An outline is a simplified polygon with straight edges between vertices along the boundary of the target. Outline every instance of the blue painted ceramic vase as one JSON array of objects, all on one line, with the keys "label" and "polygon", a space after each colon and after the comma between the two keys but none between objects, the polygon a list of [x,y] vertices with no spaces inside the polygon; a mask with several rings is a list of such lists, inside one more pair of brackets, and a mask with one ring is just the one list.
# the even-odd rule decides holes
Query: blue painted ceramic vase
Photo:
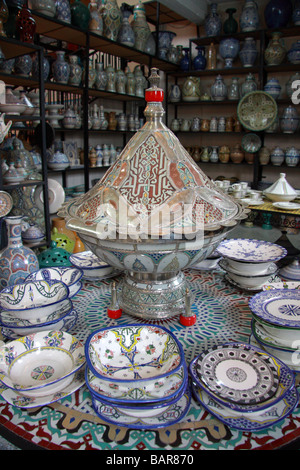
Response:
[{"label": "blue painted ceramic vase", "polygon": [[133,8],[125,4],[122,4],[121,8],[122,16],[122,21],[120,29],[118,33],[117,41],[122,44],[126,45],[130,47],[133,47],[135,43],[135,37],[134,32],[129,22],[129,19],[132,13]]},{"label": "blue painted ceramic vase", "polygon": [[253,67],[256,61],[258,54],[258,53],[255,40],[251,37],[247,37],[244,42],[239,54],[243,67],[247,68],[248,67]]},{"label": "blue painted ceramic vase", "polygon": [[297,65],[300,64],[300,40],[298,40],[294,43],[293,43],[287,54],[288,61],[292,63]]},{"label": "blue painted ceramic vase", "polygon": [[56,9],[55,18],[61,21],[63,21],[69,24],[71,23],[71,13],[70,4],[69,0],[56,0],[55,3]]},{"label": "blue painted ceramic vase", "polygon": [[197,46],[196,48],[198,51],[197,55],[196,56],[193,60],[193,69],[196,70],[205,70],[207,61],[206,62],[205,53],[205,48],[201,46]]},{"label": "blue painted ceramic vase", "polygon": [[289,0],[270,0],[266,6],[264,12],[265,21],[268,28],[274,29],[286,27],[288,23],[291,18],[293,11],[292,2]]},{"label": "blue painted ceramic vase", "polygon": [[259,29],[259,24],[260,24],[257,4],[255,1],[251,0],[246,0],[244,4],[240,18],[240,26],[241,32],[250,32]]},{"label": "blue painted ceramic vase", "polygon": [[219,48],[219,52],[221,56],[225,61],[225,68],[232,68],[233,64],[234,59],[235,60],[239,53],[240,45],[239,40],[238,40],[234,38],[225,38],[227,39],[222,39],[220,42]]},{"label": "blue painted ceramic vase", "polygon": [[56,53],[57,59],[53,62],[52,67],[52,71],[54,79],[57,83],[66,84],[68,83],[70,74],[70,66],[68,62],[66,62],[65,57],[65,52],[63,51],[57,51]]},{"label": "blue painted ceramic vase", "polygon": [[211,6],[210,13],[206,16],[204,24],[205,33],[207,37],[212,37],[220,35],[222,30],[222,22],[220,17],[218,13],[217,12],[217,3],[212,3]]},{"label": "blue painted ceramic vase", "polygon": [[270,78],[264,87],[264,91],[268,92],[276,101],[279,97],[281,92],[281,86],[278,79],[274,78]]}]

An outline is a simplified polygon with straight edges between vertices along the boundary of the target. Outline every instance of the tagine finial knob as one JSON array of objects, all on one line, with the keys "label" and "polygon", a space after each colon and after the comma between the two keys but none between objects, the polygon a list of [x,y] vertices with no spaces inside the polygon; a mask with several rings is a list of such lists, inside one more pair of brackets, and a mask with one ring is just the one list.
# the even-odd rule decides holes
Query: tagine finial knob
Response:
[{"label": "tagine finial knob", "polygon": [[164,94],[163,89],[159,88],[160,81],[160,77],[158,73],[158,69],[156,68],[151,68],[151,74],[149,78],[148,79],[150,84],[150,88],[146,89],[145,94],[145,100],[148,102],[162,102],[164,98]]}]

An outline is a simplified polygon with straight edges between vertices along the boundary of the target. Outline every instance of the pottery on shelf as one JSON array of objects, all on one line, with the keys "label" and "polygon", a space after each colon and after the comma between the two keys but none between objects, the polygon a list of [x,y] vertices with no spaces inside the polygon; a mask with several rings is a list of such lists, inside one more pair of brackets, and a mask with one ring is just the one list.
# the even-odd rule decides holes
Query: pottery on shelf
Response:
[{"label": "pottery on shelf", "polygon": [[[134,47],[135,43],[135,35],[131,25],[129,21],[129,19],[133,12],[133,7],[123,3],[120,8],[121,10],[122,16],[122,20],[120,28],[118,33],[117,40],[120,43],[126,45],[130,47]],[[155,49],[154,52],[155,54]]]},{"label": "pottery on shelf", "polygon": [[181,99],[181,90],[179,85],[177,84],[172,84],[169,90],[169,94],[168,95],[169,101],[174,103],[175,102],[179,102]]},{"label": "pottery on shelf", "polygon": [[287,54],[287,60],[293,64],[299,65],[300,63],[300,40],[297,40],[297,41],[293,43]]},{"label": "pottery on shelf", "polygon": [[292,14],[292,18],[293,24],[297,26],[300,25],[300,1],[298,0],[296,0],[294,6],[293,12]]},{"label": "pottery on shelf", "polygon": [[239,77],[232,77],[230,87],[229,85],[228,92],[228,100],[239,100],[240,96]]},{"label": "pottery on shelf", "polygon": [[219,50],[219,52],[221,56],[225,61],[225,68],[231,68],[233,64],[233,62],[237,57],[239,53],[240,48],[240,44],[238,39],[232,38],[225,38],[220,41]]},{"label": "pottery on shelf", "polygon": [[215,80],[214,84],[212,85],[210,90],[211,96],[214,101],[221,101],[226,100],[228,89],[227,91],[227,86],[224,81],[221,75],[218,75]]},{"label": "pottery on shelf", "polygon": [[105,90],[107,85],[107,81],[108,79],[106,70],[104,70],[104,64],[101,62],[96,62],[95,67],[96,71],[95,88],[99,90]]},{"label": "pottery on shelf", "polygon": [[90,19],[89,20],[89,31],[96,34],[101,35],[103,34],[103,21],[100,10],[96,1],[92,0],[89,4]]},{"label": "pottery on shelf", "polygon": [[[15,18],[15,32],[19,37],[22,42],[30,43],[34,43],[34,36],[36,29],[36,22],[26,4],[24,3],[21,8],[17,11]],[[11,16],[11,11],[10,14]]]},{"label": "pottery on shelf", "polygon": [[281,117],[280,118],[280,127],[283,133],[288,134],[294,134],[297,130],[299,126],[299,124],[300,118],[296,107],[291,105],[289,105],[289,106],[285,108]]},{"label": "pottery on shelf", "polygon": [[141,51],[145,51],[146,44],[149,37],[151,33],[151,31],[146,19],[146,11],[144,5],[140,1],[134,6],[133,13],[134,17],[131,25],[135,35],[135,48]]},{"label": "pottery on shelf", "polygon": [[242,32],[249,32],[254,31],[259,29],[260,22],[259,19],[258,7],[256,2],[252,0],[245,0],[240,18],[239,20],[241,33]]},{"label": "pottery on shelf", "polygon": [[182,86],[182,97],[183,101],[193,102],[195,101],[199,101],[200,99],[201,94],[200,85],[200,77],[190,76],[185,79],[185,80]]},{"label": "pottery on shelf", "polygon": [[241,96],[244,96],[249,93],[257,90],[258,88],[258,86],[255,77],[251,72],[250,74],[248,74],[244,82],[241,87]]},{"label": "pottery on shelf", "polygon": [[298,165],[300,158],[300,151],[293,146],[286,148],[285,153],[285,163],[288,165],[286,166],[295,167]]},{"label": "pottery on shelf", "polygon": [[194,71],[195,70],[205,70],[206,66],[205,49],[205,47],[199,46],[196,47],[196,48],[198,52],[196,56],[194,58],[192,63]]},{"label": "pottery on shelf", "polygon": [[176,33],[171,31],[158,31],[158,56],[162,59],[167,60],[168,58],[168,53],[170,49],[171,44],[176,35]]},{"label": "pottery on shelf", "polygon": [[54,17],[56,12],[56,8],[54,0],[31,0],[31,8],[35,11],[49,17]]},{"label": "pottery on shelf", "polygon": [[109,65],[105,68],[106,75],[107,73],[107,78],[106,91],[115,92],[116,92],[116,72],[113,66]]},{"label": "pottery on shelf", "polygon": [[281,86],[278,79],[274,78],[270,78],[264,87],[264,91],[268,92],[276,101],[279,97],[281,92]]},{"label": "pottery on shelf", "polygon": [[285,58],[286,54],[286,50],[281,41],[281,33],[279,32],[274,32],[264,53],[264,55],[265,61],[268,66],[280,65],[283,61]]},{"label": "pottery on shelf", "polygon": [[286,27],[290,20],[293,12],[293,8],[291,0],[270,0],[266,6],[264,10],[264,16],[267,27],[271,29],[282,28]]},{"label": "pottery on shelf", "polygon": [[183,48],[182,51],[183,54],[181,59],[179,63],[179,66],[182,71],[189,71],[190,67],[190,61],[189,48]]},{"label": "pottery on shelf", "polygon": [[231,149],[230,154],[230,158],[233,163],[237,164],[241,163],[244,159],[245,158],[245,154],[240,145],[241,144],[237,144]]},{"label": "pottery on shelf", "polygon": [[207,51],[207,69],[210,70],[215,70],[217,65],[217,55],[216,46],[212,43],[208,46]]},{"label": "pottery on shelf", "polygon": [[238,23],[235,19],[233,15],[237,12],[236,8],[229,8],[225,10],[228,16],[223,25],[223,30],[224,34],[229,35],[235,34],[238,30]]},{"label": "pottery on shelf", "polygon": [[206,37],[211,37],[218,36],[221,34],[222,28],[222,22],[221,18],[217,12],[217,3],[212,3],[210,7],[210,11],[209,13],[206,17],[204,22],[204,26]]},{"label": "pottery on shelf", "polygon": [[112,41],[117,41],[119,30],[121,26],[122,20],[122,14],[120,9],[116,0],[107,0],[103,3],[102,7],[103,29],[103,35],[109,39],[114,40]]},{"label": "pottery on shelf", "polygon": [[284,162],[285,156],[284,152],[278,145],[271,150],[270,157],[270,159],[271,163],[275,166],[282,166],[280,165]]},{"label": "pottery on shelf", "polygon": [[[32,62],[32,68],[31,72],[32,78],[39,80],[39,56],[37,52],[33,57]],[[43,60],[42,74],[44,81],[47,81],[50,73],[50,63],[47,57],[45,56],[44,55]]]},{"label": "pottery on shelf", "polygon": [[27,54],[24,54],[24,55],[16,57],[14,65],[14,69],[15,73],[21,76],[25,77],[29,77],[30,74],[32,69],[32,59],[31,55]]},{"label": "pottery on shelf", "polygon": [[260,165],[267,165],[269,163],[270,159],[270,150],[266,147],[262,147],[259,151],[259,161]]},{"label": "pottery on shelf", "polygon": [[258,54],[257,48],[255,39],[251,37],[247,37],[244,42],[239,54],[243,67],[253,67],[256,61]]},{"label": "pottery on shelf", "polygon": [[70,73],[70,67],[69,63],[65,60],[65,51],[57,51],[56,54],[56,59],[53,63],[52,66],[52,71],[54,80],[58,83],[64,84],[68,84]]},{"label": "pottery on shelf", "polygon": [[74,2],[70,4],[71,14],[71,24],[81,29],[81,30],[88,31],[90,18],[90,12],[88,6],[84,4],[81,0],[74,0]]},{"label": "pottery on shelf", "polygon": [[80,64],[79,65],[79,60],[78,56],[74,55],[70,55],[69,58],[69,62],[70,70],[68,82],[70,85],[79,86],[80,86],[82,79],[82,68]]},{"label": "pottery on shelf", "polygon": [[55,18],[61,21],[63,21],[69,24],[71,24],[71,13],[70,4],[69,0],[55,0],[55,8],[56,6]]}]

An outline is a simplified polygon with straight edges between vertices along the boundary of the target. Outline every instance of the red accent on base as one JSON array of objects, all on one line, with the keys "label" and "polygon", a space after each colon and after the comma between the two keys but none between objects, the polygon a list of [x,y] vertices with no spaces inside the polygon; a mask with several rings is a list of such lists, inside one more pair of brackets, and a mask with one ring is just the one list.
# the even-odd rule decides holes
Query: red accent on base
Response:
[{"label": "red accent on base", "polygon": [[180,323],[184,326],[191,326],[195,324],[197,319],[196,315],[187,316],[181,315],[180,316]]},{"label": "red accent on base", "polygon": [[107,314],[109,318],[113,319],[117,319],[121,317],[122,313],[122,309],[113,310],[109,309],[107,309]]},{"label": "red accent on base", "polygon": [[164,98],[164,91],[159,89],[157,90],[146,90],[145,93],[145,100],[148,102],[162,102]]}]

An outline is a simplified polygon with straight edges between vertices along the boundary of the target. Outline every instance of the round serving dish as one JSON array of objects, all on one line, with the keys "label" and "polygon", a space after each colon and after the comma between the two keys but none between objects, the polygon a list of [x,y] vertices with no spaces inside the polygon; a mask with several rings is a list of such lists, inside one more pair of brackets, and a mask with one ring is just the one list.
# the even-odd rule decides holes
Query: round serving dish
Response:
[{"label": "round serving dish", "polygon": [[243,148],[245,152],[251,153],[255,153],[259,151],[262,145],[262,143],[261,139],[257,134],[253,133],[249,133],[244,135],[241,142],[242,148]]},{"label": "round serving dish", "polygon": [[269,242],[260,240],[239,238],[231,239],[227,239],[222,241],[217,248],[218,253],[222,256],[234,261],[242,262],[245,270],[249,269],[248,263],[269,263],[278,261],[287,255],[287,250],[279,245]]},{"label": "round serving dish", "polygon": [[90,251],[79,252],[81,253],[72,254],[69,258],[72,265],[83,271],[84,277],[89,278],[103,278],[111,275],[117,272],[117,270],[106,262],[102,260]]},{"label": "round serving dish", "polygon": [[81,289],[82,285],[81,280],[83,275],[83,271],[81,269],[73,267],[52,267],[48,268],[43,268],[36,271],[30,274],[25,280],[25,282],[29,281],[44,280],[49,281],[49,280],[53,281],[54,280],[62,282],[68,287],[69,291],[69,297],[71,298],[75,296],[77,292]]},{"label": "round serving dish", "polygon": [[248,93],[240,99],[237,109],[238,118],[244,128],[254,132],[263,131],[272,126],[276,120],[278,112],[278,108],[275,100],[271,95],[263,91],[254,91],[249,93]]},{"label": "round serving dish", "polygon": [[259,286],[264,284],[273,275],[278,271],[278,266],[274,263],[270,264],[267,269],[264,273],[257,274],[253,274],[245,273],[247,274],[242,274],[233,269],[229,264],[227,260],[224,259],[219,262],[220,267],[227,272],[227,274],[230,278],[241,286],[248,288]]}]

